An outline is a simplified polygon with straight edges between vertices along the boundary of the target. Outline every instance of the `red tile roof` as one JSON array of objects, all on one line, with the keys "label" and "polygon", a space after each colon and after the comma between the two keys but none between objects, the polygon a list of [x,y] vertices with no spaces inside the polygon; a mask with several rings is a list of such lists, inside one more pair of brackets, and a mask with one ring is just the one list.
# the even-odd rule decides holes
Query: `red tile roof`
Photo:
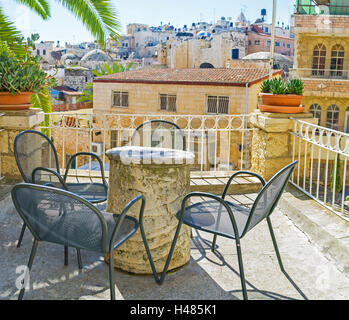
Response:
[{"label": "red tile roof", "polygon": [[[234,86],[239,86],[256,83],[266,79],[269,75],[269,70],[262,68],[247,69],[245,68],[238,69],[234,68],[235,69],[141,69],[101,76],[96,78],[94,82],[138,83],[176,84],[199,85],[211,85]],[[275,70],[274,74],[281,74],[283,70]]]}]

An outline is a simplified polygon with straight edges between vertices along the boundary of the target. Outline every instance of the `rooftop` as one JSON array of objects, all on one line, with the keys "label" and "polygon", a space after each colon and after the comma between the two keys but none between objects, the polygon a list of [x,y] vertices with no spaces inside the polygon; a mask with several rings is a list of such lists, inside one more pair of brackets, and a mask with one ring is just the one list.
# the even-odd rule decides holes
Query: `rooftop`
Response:
[{"label": "rooftop", "polygon": [[[244,69],[142,69],[102,76],[95,79],[94,82],[146,83],[180,84],[194,85],[211,85],[234,86],[240,86],[248,84],[253,84],[266,79],[269,75],[268,69],[262,68]],[[283,70],[276,70],[274,74],[281,74]]]}]

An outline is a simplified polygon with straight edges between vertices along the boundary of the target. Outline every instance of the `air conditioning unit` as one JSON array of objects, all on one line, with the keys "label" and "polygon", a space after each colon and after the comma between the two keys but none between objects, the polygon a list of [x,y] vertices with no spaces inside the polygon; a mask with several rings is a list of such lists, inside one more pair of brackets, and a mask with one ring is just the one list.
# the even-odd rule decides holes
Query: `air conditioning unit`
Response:
[{"label": "air conditioning unit", "polygon": [[91,152],[94,153],[99,156],[102,156],[103,148],[103,143],[101,142],[92,142],[91,148]]}]

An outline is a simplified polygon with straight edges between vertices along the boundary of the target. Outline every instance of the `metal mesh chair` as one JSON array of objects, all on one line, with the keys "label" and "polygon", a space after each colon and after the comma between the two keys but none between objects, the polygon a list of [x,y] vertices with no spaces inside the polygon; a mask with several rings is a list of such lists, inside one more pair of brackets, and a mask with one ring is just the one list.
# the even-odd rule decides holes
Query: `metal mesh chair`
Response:
[{"label": "metal mesh chair", "polygon": [[[50,186],[70,191],[85,198],[92,203],[100,203],[106,201],[107,197],[108,187],[105,178],[103,164],[100,158],[96,155],[92,153],[78,153],[72,156],[67,165],[64,177],[61,177],[57,153],[54,145],[48,137],[39,131],[31,130],[26,130],[17,135],[14,142],[14,153],[17,165],[24,182]],[[72,164],[79,156],[89,157],[93,160],[97,160],[101,174],[100,182],[91,181],[89,182],[78,182],[74,183],[68,182],[68,174]],[[26,227],[24,223],[17,246],[20,247]]]},{"label": "metal mesh chair", "polygon": [[186,138],[183,132],[180,127],[176,124],[172,122],[164,120],[151,120],[143,123],[136,128],[133,134],[131,141],[131,146],[155,147],[172,149],[181,150],[186,150]]},{"label": "metal mesh chair", "polygon": [[[183,223],[193,228],[214,234],[212,246],[214,252],[217,235],[235,240],[238,258],[243,296],[247,300],[247,295],[243,265],[240,241],[247,233],[263,220],[266,219],[280,267],[283,273],[288,277],[283,266],[271,223],[270,216],[277,204],[298,161],[296,161],[280,170],[267,184],[261,176],[255,173],[247,171],[240,171],[232,175],[227,184],[221,197],[211,194],[198,192],[190,193],[183,199],[181,209],[177,214],[177,218],[179,221],[172,245],[163,271],[160,278],[157,274],[152,258],[149,260],[157,283],[162,284],[165,278],[175,247],[180,230]],[[252,206],[250,210],[246,208],[225,200],[229,187],[234,178],[241,174],[248,174],[257,177],[263,186]],[[187,207],[187,201],[193,197],[200,197],[208,200],[201,201]],[[150,252],[147,255],[151,257]]]},{"label": "metal mesh chair", "polygon": [[[138,229],[140,223],[134,218],[126,215],[130,208],[140,201],[141,201],[139,221],[143,221],[143,215],[145,204],[145,198],[141,195],[135,198],[127,204],[121,214],[110,214],[100,212],[94,205],[82,198],[70,192],[46,186],[42,186],[31,184],[23,183],[15,186],[12,191],[12,198],[17,211],[34,236],[34,241],[28,264],[28,271],[30,272],[39,242],[44,241],[63,245],[76,248],[77,252],[79,265],[81,265],[80,249],[102,253],[110,253],[109,272],[111,299],[115,299],[114,268],[113,251],[130,238]],[[19,301],[23,298],[25,290],[24,285],[19,294]]]}]

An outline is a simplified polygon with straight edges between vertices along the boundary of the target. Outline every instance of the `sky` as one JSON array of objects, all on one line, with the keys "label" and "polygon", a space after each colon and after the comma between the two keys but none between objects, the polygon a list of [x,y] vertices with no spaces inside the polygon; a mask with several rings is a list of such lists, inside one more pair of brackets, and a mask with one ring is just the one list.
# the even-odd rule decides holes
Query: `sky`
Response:
[{"label": "sky", "polygon": [[[141,23],[153,26],[170,23],[176,27],[182,28],[185,24],[189,26],[194,22],[204,21],[209,22],[217,21],[221,17],[231,17],[234,22],[236,18],[242,10],[249,21],[253,22],[260,17],[260,12],[263,8],[267,9],[267,15],[266,20],[271,23],[272,15],[273,0],[170,0],[130,0],[126,1],[116,0],[112,0],[122,27],[121,33],[125,33],[127,24],[132,23]],[[12,20],[20,31],[26,36],[32,33],[39,33],[41,41],[50,40],[57,41],[58,39],[62,45],[66,42],[73,43],[79,43],[85,41],[93,41],[94,39],[85,27],[71,14],[54,0],[48,0],[51,6],[51,19],[48,21],[44,21],[25,7],[12,0],[0,0],[0,5],[3,9],[5,14]],[[278,0],[277,11],[276,16],[278,21],[283,22],[288,26],[290,22],[290,17],[293,11],[294,0]]]}]

